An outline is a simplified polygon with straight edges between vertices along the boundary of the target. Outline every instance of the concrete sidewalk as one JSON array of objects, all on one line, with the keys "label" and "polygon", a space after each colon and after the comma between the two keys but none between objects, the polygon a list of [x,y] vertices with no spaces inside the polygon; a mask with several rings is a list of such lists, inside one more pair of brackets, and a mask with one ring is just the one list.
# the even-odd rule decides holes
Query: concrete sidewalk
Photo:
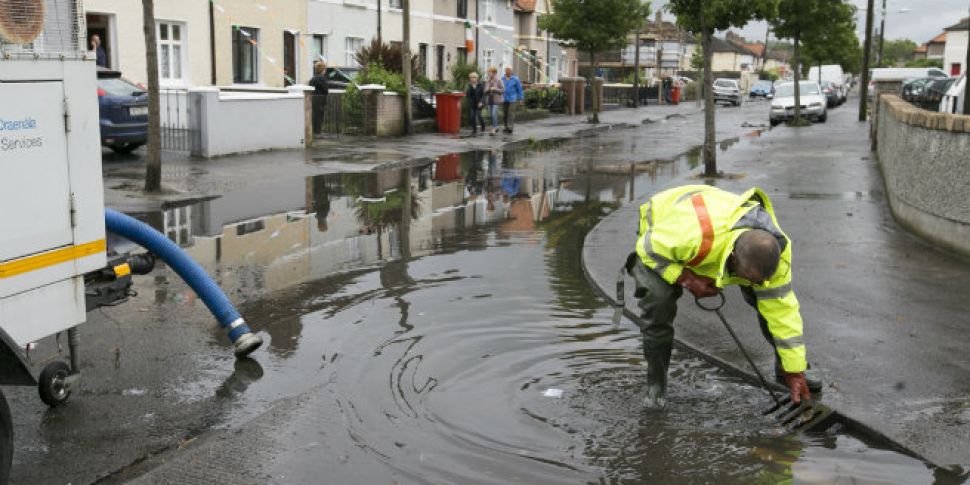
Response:
[{"label": "concrete sidewalk", "polygon": [[[970,363],[966,281],[970,281],[970,263],[935,249],[899,227],[890,215],[874,153],[869,153],[868,125],[857,122],[850,104],[829,113],[829,123],[798,129],[781,126],[719,154],[719,168],[735,176],[706,182],[737,193],[754,185],[763,188],[773,200],[782,227],[793,240],[793,284],[802,308],[809,359],[826,381],[822,401],[848,416],[871,426],[935,463],[963,473],[970,465]],[[588,235],[583,252],[583,261],[592,282],[605,294],[614,294],[616,273],[626,255],[633,249],[638,206],[645,201],[645,197],[611,214]],[[746,363],[716,317],[695,307],[690,298],[684,297],[675,327],[677,338],[744,369]],[[770,373],[771,350],[760,335],[754,315],[737,289],[728,289],[725,314],[763,369]],[[667,185],[705,183],[698,168]],[[627,296],[628,308],[636,309],[632,296]]]},{"label": "concrete sidewalk", "polygon": [[164,194],[148,196],[141,191],[144,182],[145,164],[141,157],[116,155],[105,153],[103,163],[106,205],[126,211],[141,211],[157,209],[163,202],[215,196],[261,183],[268,179],[297,178],[341,171],[364,171],[423,162],[442,155],[484,149],[501,149],[510,144],[574,137],[602,130],[609,130],[652,123],[676,116],[693,116],[703,111],[694,101],[677,105],[651,106],[634,109],[616,109],[601,113],[599,125],[588,124],[586,115],[561,115],[517,124],[513,134],[468,136],[468,129],[457,135],[432,133],[420,134],[409,137],[382,138],[345,136],[314,142],[314,148],[305,150],[270,151],[236,155],[204,160],[179,157],[167,152],[162,167]]}]

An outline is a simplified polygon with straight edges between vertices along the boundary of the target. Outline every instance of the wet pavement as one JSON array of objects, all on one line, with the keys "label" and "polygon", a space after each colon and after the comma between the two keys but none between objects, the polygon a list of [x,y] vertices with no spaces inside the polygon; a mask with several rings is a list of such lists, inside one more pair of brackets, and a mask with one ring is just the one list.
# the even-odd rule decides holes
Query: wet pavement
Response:
[{"label": "wet pavement", "polygon": [[[814,435],[787,435],[753,411],[769,403],[765,392],[696,358],[677,352],[672,365],[671,408],[663,413],[644,411],[639,404],[644,373],[638,331],[630,324],[614,328],[608,303],[591,288],[580,263],[584,237],[601,219],[636,206],[634,201],[698,170],[698,153],[677,147],[698,134],[698,119],[673,117],[660,122],[555,141],[536,141],[443,155],[402,168],[355,171],[313,166],[334,172],[246,181],[241,188],[202,198],[164,202],[161,209],[136,214],[173,238],[214,275],[253,327],[269,341],[251,360],[235,361],[225,336],[188,287],[164,267],[135,280],[139,295],[124,305],[92,313],[81,330],[83,386],[65,408],[45,409],[31,389],[9,388],[17,443],[12,483],[504,483],[776,483],[780,482],[957,483],[957,478],[874,440],[835,429]],[[754,147],[751,123],[761,122],[766,106],[721,111],[722,157]],[[56,343],[45,339],[36,350],[36,361],[56,349]],[[209,169],[199,180],[218,181],[218,171]],[[844,204],[844,196],[821,199]],[[854,202],[875,205],[866,195]]]},{"label": "wet pavement", "polygon": [[[936,249],[899,227],[890,214],[877,164],[866,143],[867,125],[856,122],[851,103],[830,113],[829,123],[802,129],[779,127],[762,136],[746,137],[720,157],[720,167],[733,177],[715,180],[689,179],[693,183],[709,183],[738,193],[754,185],[763,188],[774,202],[781,226],[794,241],[794,286],[803,313],[809,360],[827,384],[822,401],[883,433],[934,462],[964,474],[970,469],[970,366],[966,350],[968,344],[965,283],[970,277],[970,263]],[[593,280],[606,292],[614,292],[616,270],[635,242],[629,224],[637,218],[635,207],[642,199],[610,216],[590,234],[583,256]],[[739,366],[748,366],[716,318],[683,299],[675,328],[679,339]],[[752,314],[737,290],[729,290],[725,313],[765,371],[770,372],[771,349],[762,339]],[[661,187],[687,182],[684,178]]]}]

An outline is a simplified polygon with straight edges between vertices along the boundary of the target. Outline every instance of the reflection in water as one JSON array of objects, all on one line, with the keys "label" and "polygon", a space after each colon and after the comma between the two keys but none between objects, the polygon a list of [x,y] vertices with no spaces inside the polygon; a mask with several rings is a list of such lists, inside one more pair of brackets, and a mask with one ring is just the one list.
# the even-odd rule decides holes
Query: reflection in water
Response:
[{"label": "reflection in water", "polygon": [[[269,349],[280,366],[264,371],[239,367],[214,393],[225,402],[288,379],[324,379],[335,404],[319,412],[332,413],[327,444],[335,450],[346,447],[333,467],[369,468],[372,459],[416,481],[507,483],[512,476],[525,483],[600,482],[775,483],[792,480],[862,476],[838,464],[873,459],[874,453],[852,455],[854,443],[772,436],[761,431],[769,424],[747,412],[764,394],[698,360],[679,354],[672,365],[671,410],[666,413],[643,412],[639,406],[643,369],[636,329],[613,329],[606,305],[589,287],[580,263],[582,241],[588,231],[606,214],[649,192],[678,172],[699,166],[699,148],[672,161],[631,159],[609,163],[569,153],[582,140],[446,155],[427,163],[403,169],[321,175],[293,181],[280,181],[240,194],[174,205],[144,217],[208,267],[235,301],[243,301],[243,313],[271,337]],[[198,305],[182,284],[170,290],[165,270],[155,272],[155,298],[158,304]],[[918,482],[930,474],[922,464],[889,452],[890,463]],[[565,391],[561,401],[543,396],[548,387]],[[366,483],[386,482],[380,473]],[[310,461],[319,465],[322,454],[314,454]],[[214,328],[213,342],[223,338]]]}]

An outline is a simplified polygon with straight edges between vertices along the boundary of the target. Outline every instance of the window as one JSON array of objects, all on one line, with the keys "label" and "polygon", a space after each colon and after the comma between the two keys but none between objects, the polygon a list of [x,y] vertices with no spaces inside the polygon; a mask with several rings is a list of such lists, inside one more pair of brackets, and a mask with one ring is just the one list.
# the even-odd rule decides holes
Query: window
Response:
[{"label": "window", "polygon": [[466,64],[467,62],[467,48],[463,47],[458,47],[457,50],[457,63],[462,64]]},{"label": "window", "polygon": [[388,0],[388,3],[390,8],[401,9],[402,5],[401,0]]},{"label": "window", "polygon": [[495,24],[495,15],[494,0],[484,0],[484,16],[483,14],[484,23]]},{"label": "window", "polygon": [[183,80],[183,62],[185,31],[185,26],[179,23],[165,22],[158,22],[156,28],[158,50],[159,76],[160,80]]},{"label": "window", "polygon": [[235,26],[233,30],[232,45],[233,79],[233,83],[256,83],[258,78],[257,73],[258,58],[257,55],[257,46],[259,39],[259,29],[250,27]]},{"label": "window", "polygon": [[356,54],[363,44],[363,38],[347,37],[345,41],[345,61],[344,65],[347,67],[360,67],[360,66],[356,59]]},{"label": "window", "polygon": [[551,84],[558,81],[558,71],[557,73],[558,66],[558,61],[557,57],[550,57],[548,64],[545,66],[548,80]]},{"label": "window", "polygon": [[327,60],[328,58],[327,54],[328,44],[328,40],[327,35],[319,34],[314,34],[312,37],[310,54],[311,58],[311,65],[318,60]]},{"label": "window", "polygon": [[494,65],[494,49],[487,49],[482,51],[483,57],[483,64],[481,67],[482,69],[486,69],[489,67]]},{"label": "window", "polygon": [[466,19],[468,15],[468,0],[457,0],[457,17],[459,18]]},{"label": "window", "polygon": [[435,63],[435,80],[442,81],[444,80],[445,50],[445,45],[435,45]]},{"label": "window", "polygon": [[421,74],[427,76],[428,56],[428,44],[424,43],[419,43],[419,55],[418,53],[419,64],[418,69]]}]

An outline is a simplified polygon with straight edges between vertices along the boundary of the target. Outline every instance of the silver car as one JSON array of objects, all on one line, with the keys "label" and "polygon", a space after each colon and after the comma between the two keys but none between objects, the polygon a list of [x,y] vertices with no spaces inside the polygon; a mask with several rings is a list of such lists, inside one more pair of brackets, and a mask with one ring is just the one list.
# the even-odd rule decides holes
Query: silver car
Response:
[{"label": "silver car", "polygon": [[[823,123],[827,120],[827,100],[818,84],[813,81],[799,81],[801,116]],[[771,126],[775,126],[784,121],[792,120],[794,116],[794,107],[795,103],[794,92],[794,82],[788,82],[777,85],[775,96],[771,103],[769,118]]]},{"label": "silver car", "polygon": [[714,102],[728,102],[736,106],[740,106],[742,101],[740,86],[737,80],[719,78],[714,81],[713,86]]}]

